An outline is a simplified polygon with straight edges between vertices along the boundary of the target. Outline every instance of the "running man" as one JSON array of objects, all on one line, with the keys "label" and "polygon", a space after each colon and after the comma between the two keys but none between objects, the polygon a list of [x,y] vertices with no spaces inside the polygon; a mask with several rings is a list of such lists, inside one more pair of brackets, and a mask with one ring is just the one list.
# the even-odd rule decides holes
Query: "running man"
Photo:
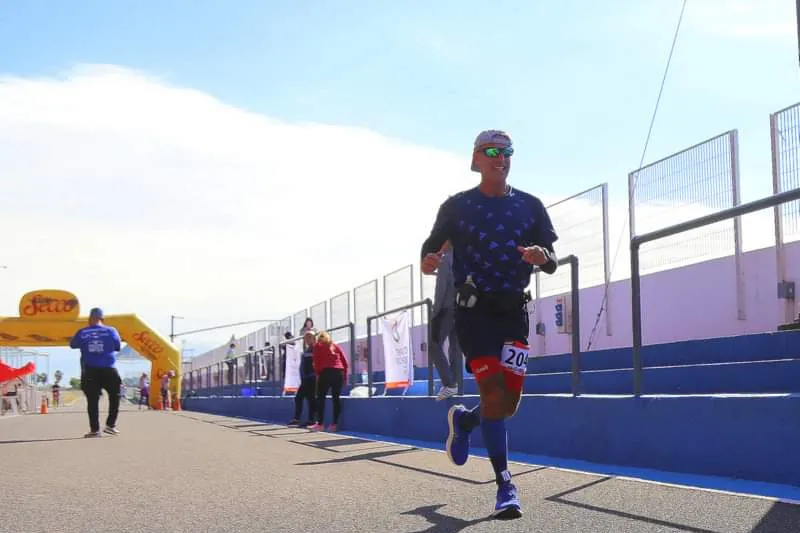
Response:
[{"label": "running man", "polygon": [[121,339],[116,329],[103,323],[104,314],[100,308],[92,308],[89,315],[89,325],[76,332],[70,343],[71,349],[80,349],[82,370],[81,379],[81,387],[87,399],[87,408],[90,424],[90,432],[84,436],[88,438],[101,437],[99,418],[99,401],[103,388],[107,391],[109,399],[109,409],[104,431],[112,436],[120,434],[116,426],[120,402],[121,379],[116,367],[116,357],[121,348]]},{"label": "running man", "polygon": [[464,465],[469,457],[470,433],[479,425],[496,476],[497,494],[494,516],[503,520],[522,517],[520,502],[507,465],[507,438],[505,420],[515,414],[520,402],[529,353],[528,339],[529,325],[526,305],[531,295],[524,290],[529,285],[534,265],[549,275],[556,271],[558,262],[552,245],[558,238],[545,207],[538,198],[508,185],[507,180],[514,151],[510,136],[503,131],[489,130],[479,133],[474,144],[471,170],[481,174],[480,185],[453,195],[440,206],[431,233],[421,248],[421,269],[424,274],[433,275],[441,261],[443,245],[449,240],[452,245],[456,305],[455,326],[459,343],[464,354],[466,371],[475,375],[480,395],[479,404],[468,410],[464,405],[454,405],[448,413],[449,434],[445,446],[448,457],[456,465]]}]

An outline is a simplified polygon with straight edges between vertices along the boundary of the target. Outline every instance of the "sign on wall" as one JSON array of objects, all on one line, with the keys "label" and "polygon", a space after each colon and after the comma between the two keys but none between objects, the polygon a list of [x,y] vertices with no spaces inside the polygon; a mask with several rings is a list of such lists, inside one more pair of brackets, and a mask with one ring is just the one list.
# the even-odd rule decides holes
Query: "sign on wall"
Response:
[{"label": "sign on wall", "polygon": [[386,389],[408,387],[413,381],[413,362],[411,344],[411,330],[410,326],[411,315],[408,309],[390,316],[383,316],[380,320],[382,338],[384,350]]},{"label": "sign on wall", "polygon": [[286,368],[283,392],[297,392],[301,384],[300,367],[302,354],[300,348],[290,343],[285,345],[286,355]]}]

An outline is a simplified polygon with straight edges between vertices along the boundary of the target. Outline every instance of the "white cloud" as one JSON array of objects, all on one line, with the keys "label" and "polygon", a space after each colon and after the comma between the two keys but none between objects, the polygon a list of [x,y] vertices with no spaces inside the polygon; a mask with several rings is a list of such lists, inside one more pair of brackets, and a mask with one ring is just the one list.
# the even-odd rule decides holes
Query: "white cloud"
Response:
[{"label": "white cloud", "polygon": [[[15,314],[18,295],[36,288],[63,288],[75,292],[86,306],[102,305],[110,312],[136,312],[162,331],[168,331],[171,312],[186,317],[175,326],[177,331],[258,318],[281,318],[415,261],[439,205],[449,193],[474,185],[476,176],[468,171],[467,153],[456,155],[386,137],[364,129],[328,125],[288,123],[232,107],[198,91],[174,86],[140,72],[112,66],[83,66],[59,78],[0,78],[0,168],[4,169],[0,221],[4,229],[0,261],[10,268],[0,272],[3,293],[0,314]],[[575,205],[568,211],[581,214],[581,226],[571,231],[558,222],[560,255],[575,251],[586,264],[600,265],[598,241],[601,219],[598,204]],[[648,217],[660,227],[709,212],[702,206],[667,207],[649,206],[640,210],[638,230],[647,231],[642,222]],[[744,218],[745,249],[772,245],[771,211]],[[621,184],[611,184],[609,233],[612,258],[625,223],[627,199]],[[187,347],[223,344],[232,334],[243,335],[262,326],[250,325],[187,337]],[[629,277],[626,228],[612,279]],[[647,256],[675,267],[675,247],[663,251],[643,250]],[[568,277],[548,281],[549,288],[568,287]],[[581,272],[584,279],[601,275]],[[560,199],[544,197],[548,204]]]},{"label": "white cloud", "polygon": [[[5,288],[0,310],[13,314],[17,296],[34,288],[52,287],[73,290],[86,305],[103,305],[111,312],[137,312],[162,331],[168,328],[168,314],[184,315],[180,330],[246,319],[281,317],[414,261],[440,204],[448,194],[476,183],[465,154],[455,155],[390,138],[366,129],[281,121],[232,107],[196,90],[174,86],[140,72],[112,66],[82,66],[58,78],[0,78],[0,166],[4,173],[0,222],[4,230],[0,263],[10,265],[0,278]],[[218,342],[231,332],[215,332],[188,340]]]}]

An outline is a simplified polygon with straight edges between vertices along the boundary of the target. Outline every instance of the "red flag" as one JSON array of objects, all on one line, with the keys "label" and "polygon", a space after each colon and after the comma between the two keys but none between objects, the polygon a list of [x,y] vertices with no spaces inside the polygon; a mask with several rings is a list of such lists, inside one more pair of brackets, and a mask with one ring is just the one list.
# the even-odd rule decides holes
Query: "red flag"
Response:
[{"label": "red flag", "polygon": [[25,376],[35,372],[35,365],[32,361],[22,367],[17,369],[0,362],[0,383],[11,381]]}]

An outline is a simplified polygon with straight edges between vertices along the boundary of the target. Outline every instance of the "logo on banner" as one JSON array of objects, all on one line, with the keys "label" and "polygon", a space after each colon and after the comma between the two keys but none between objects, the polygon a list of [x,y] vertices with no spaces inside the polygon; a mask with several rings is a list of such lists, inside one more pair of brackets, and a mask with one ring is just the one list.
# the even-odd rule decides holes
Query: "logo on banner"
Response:
[{"label": "logo on banner", "polygon": [[284,386],[284,392],[295,392],[299,389],[301,382],[300,368],[302,353],[295,344],[289,343],[285,345],[286,360]]},{"label": "logo on banner", "polygon": [[390,322],[392,323],[391,328],[391,333],[393,340],[397,343],[399,343],[401,339],[401,335],[399,329],[399,321],[396,319],[394,319]]},{"label": "logo on banner", "polygon": [[20,316],[27,319],[56,320],[73,320],[78,318],[80,310],[78,299],[75,295],[69,292],[61,290],[39,290],[27,293],[20,299],[19,310]]},{"label": "logo on banner", "polygon": [[141,331],[136,333],[132,336],[133,340],[139,343],[139,351],[145,353],[143,354],[155,355],[163,352],[163,348],[155,339],[151,337],[149,333],[145,331]]},{"label": "logo on banner", "polygon": [[410,338],[409,311],[403,311],[392,317],[384,317],[381,321],[385,364],[386,388],[407,387],[413,379],[413,364]]}]

